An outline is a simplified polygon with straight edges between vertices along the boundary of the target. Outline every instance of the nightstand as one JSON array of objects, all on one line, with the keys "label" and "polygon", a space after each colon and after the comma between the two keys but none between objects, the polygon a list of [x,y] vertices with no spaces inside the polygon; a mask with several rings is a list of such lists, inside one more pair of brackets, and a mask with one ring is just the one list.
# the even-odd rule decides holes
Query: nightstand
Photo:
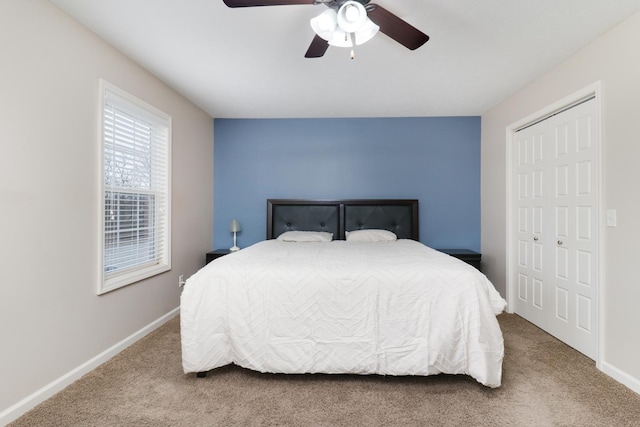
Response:
[{"label": "nightstand", "polygon": [[473,266],[481,272],[481,254],[477,252],[471,250],[465,249],[436,249],[439,251],[447,254],[457,258]]},{"label": "nightstand", "polygon": [[207,264],[212,261],[216,259],[225,255],[229,255],[230,251],[229,249],[217,249],[206,253],[206,260],[205,264]]}]

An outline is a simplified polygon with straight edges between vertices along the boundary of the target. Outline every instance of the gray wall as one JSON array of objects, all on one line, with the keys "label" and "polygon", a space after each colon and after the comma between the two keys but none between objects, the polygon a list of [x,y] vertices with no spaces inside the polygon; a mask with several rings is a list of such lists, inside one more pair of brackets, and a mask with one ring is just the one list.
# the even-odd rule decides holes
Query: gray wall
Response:
[{"label": "gray wall", "polygon": [[[213,203],[213,122],[209,116],[45,0],[1,0],[0,5],[0,128],[2,132],[0,162],[0,347],[0,425],[3,411],[178,307],[180,291],[177,286],[178,274],[190,275],[204,264],[204,254],[211,246]],[[101,296],[96,295],[98,276],[98,238],[101,227],[98,210],[98,78],[104,78],[173,116],[172,186],[173,190],[172,223],[173,270]]]}]

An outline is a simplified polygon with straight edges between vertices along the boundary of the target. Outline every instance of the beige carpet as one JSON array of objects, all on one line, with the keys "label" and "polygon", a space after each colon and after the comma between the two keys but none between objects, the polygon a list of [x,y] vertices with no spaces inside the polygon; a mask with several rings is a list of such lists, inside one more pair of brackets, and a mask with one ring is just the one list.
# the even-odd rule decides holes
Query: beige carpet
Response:
[{"label": "beige carpet", "polygon": [[14,422],[10,426],[267,426],[277,425],[296,426],[640,426],[640,396],[598,371],[593,362],[515,315],[502,314],[499,318],[504,333],[506,350],[502,388],[489,390],[467,376],[401,377],[306,375],[280,375],[262,374],[231,366],[216,370],[203,379],[181,373],[179,319],[173,320]]}]

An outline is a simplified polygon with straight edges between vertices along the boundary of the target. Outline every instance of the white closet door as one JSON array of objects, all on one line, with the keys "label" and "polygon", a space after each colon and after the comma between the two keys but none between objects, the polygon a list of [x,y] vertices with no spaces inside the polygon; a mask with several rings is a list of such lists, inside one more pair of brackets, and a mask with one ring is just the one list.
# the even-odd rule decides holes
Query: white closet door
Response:
[{"label": "white closet door", "polygon": [[544,292],[547,287],[547,261],[544,255],[548,250],[544,246],[549,242],[546,237],[549,220],[548,215],[550,202],[546,196],[548,192],[545,183],[549,181],[546,161],[549,131],[540,123],[516,133],[516,162],[515,169],[516,213],[517,217],[514,223],[517,229],[515,234],[517,241],[515,247],[517,251],[517,294],[515,312],[541,328],[546,328],[545,313],[548,303],[544,296]]},{"label": "white closet door", "polygon": [[595,140],[596,132],[595,100],[589,100],[516,133],[515,162],[515,233],[517,288],[514,311],[591,358],[595,358],[597,337],[598,236],[599,211],[598,202],[598,148]]}]

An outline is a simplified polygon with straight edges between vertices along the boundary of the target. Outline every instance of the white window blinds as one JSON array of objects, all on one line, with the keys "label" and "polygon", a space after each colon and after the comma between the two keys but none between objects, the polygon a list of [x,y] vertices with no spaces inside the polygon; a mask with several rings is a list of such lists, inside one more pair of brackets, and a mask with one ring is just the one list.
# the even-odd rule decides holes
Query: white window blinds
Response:
[{"label": "white window blinds", "polygon": [[170,216],[170,187],[169,183],[171,120],[169,116],[127,93],[106,82],[101,81],[103,108],[102,114],[103,218],[103,264],[100,294],[132,283],[170,269]]}]

